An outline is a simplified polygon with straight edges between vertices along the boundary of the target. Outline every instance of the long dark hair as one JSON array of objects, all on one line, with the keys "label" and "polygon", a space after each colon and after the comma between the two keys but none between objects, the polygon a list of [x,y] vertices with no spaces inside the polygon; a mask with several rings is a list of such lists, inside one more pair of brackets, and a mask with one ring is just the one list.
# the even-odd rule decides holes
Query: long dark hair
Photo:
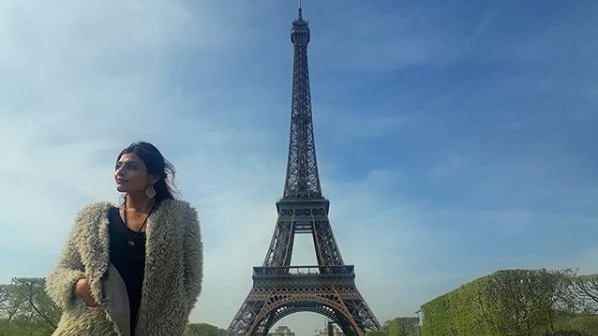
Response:
[{"label": "long dark hair", "polygon": [[142,160],[146,167],[148,174],[159,176],[159,180],[153,185],[156,192],[154,200],[158,203],[166,199],[174,199],[174,194],[177,193],[174,183],[175,171],[173,166],[160,152],[153,144],[141,141],[131,144],[120,152],[117,158],[117,162],[123,154],[128,154],[132,153],[136,155]]}]

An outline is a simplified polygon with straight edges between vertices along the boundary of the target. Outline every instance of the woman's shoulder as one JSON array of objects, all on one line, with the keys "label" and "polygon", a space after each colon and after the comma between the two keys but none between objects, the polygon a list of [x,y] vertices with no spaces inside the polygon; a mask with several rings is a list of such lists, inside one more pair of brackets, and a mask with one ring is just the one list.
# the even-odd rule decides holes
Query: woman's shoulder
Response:
[{"label": "woman's shoulder", "polygon": [[108,202],[97,202],[95,203],[89,204],[84,207],[78,211],[76,218],[77,222],[87,222],[96,220],[100,217],[106,215],[108,210],[115,206]]},{"label": "woman's shoulder", "polygon": [[197,219],[197,210],[188,202],[183,200],[177,199],[166,199],[168,200],[163,200],[160,206],[165,213],[179,217],[183,220],[188,219],[191,217],[194,219]]},{"label": "woman's shoulder", "polygon": [[176,199],[167,199],[162,201],[160,206],[172,211],[184,211],[195,210],[195,208],[188,202],[184,200]]},{"label": "woman's shoulder", "polygon": [[108,221],[108,210],[115,205],[108,202],[96,202],[85,206],[78,211],[75,217],[74,223],[72,229],[72,234],[76,236],[81,234],[86,235],[90,232],[95,232],[94,228],[103,223]]}]

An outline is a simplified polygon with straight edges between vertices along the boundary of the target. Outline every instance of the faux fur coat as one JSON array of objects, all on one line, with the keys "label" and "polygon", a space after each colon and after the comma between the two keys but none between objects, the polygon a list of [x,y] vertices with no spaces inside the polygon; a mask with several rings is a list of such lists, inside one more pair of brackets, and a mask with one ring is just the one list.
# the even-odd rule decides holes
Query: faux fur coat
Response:
[{"label": "faux fur coat", "polygon": [[[146,255],[142,294],[135,335],[130,335],[128,328],[129,320],[128,299],[124,282],[109,260],[108,210],[112,205],[108,203],[98,203],[90,205],[80,211],[57,264],[47,278],[46,292],[58,306],[64,310],[54,336],[183,336],[190,312],[194,306],[201,290],[203,255],[199,224],[196,211],[188,203],[178,200],[164,200],[148,219],[146,229]],[[100,305],[94,308],[88,307],[82,299],[73,293],[75,282],[83,276],[90,280],[91,294]]]}]

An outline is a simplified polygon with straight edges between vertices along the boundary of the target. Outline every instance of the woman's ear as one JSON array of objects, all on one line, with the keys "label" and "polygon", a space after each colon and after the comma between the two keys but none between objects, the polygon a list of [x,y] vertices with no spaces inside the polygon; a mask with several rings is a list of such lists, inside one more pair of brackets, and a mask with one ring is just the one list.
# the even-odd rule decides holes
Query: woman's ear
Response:
[{"label": "woman's ear", "polygon": [[149,176],[149,181],[150,185],[154,186],[160,179],[161,178],[157,175],[152,175],[154,174],[150,175]]}]

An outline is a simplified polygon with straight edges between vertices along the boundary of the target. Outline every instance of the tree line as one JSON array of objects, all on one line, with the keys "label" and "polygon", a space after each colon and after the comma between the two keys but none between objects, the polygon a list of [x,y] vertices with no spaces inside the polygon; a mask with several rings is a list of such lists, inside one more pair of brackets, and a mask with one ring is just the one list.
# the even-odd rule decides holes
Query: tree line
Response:
[{"label": "tree line", "polygon": [[61,313],[60,309],[54,304],[46,294],[44,290],[45,286],[45,279],[41,278],[14,278],[10,284],[4,284],[0,285],[0,336],[17,336],[22,335],[41,336],[50,335],[56,327]]},{"label": "tree line", "polygon": [[419,317],[396,317],[385,322],[382,327],[382,330],[373,332],[368,332],[365,336],[418,336],[423,333],[420,329],[419,321]]},{"label": "tree line", "polygon": [[[472,336],[598,336],[598,275],[578,275],[572,270],[542,270],[502,270],[468,283],[455,290],[440,296],[422,305],[423,325],[420,330],[418,317],[399,317],[386,321],[380,331],[368,333],[368,336],[420,336]],[[50,336],[56,327],[62,312],[50,299],[45,292],[45,278],[13,278],[10,284],[0,284],[0,336]],[[228,331],[206,323],[194,323],[188,325],[185,336],[226,336]]]}]

